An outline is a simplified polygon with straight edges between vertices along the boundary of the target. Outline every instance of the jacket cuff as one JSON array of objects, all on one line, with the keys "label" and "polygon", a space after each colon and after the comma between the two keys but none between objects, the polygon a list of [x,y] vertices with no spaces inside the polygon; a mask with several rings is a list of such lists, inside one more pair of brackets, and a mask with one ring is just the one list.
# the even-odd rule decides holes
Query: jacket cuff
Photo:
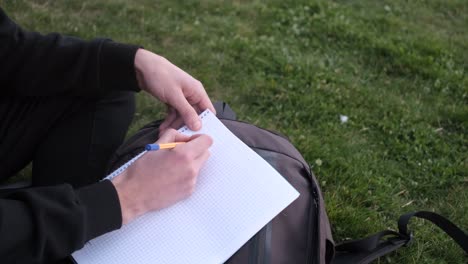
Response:
[{"label": "jacket cuff", "polygon": [[88,229],[85,231],[86,241],[106,233],[117,229],[122,226],[122,216],[118,194],[113,184],[109,180],[105,180],[98,183],[81,188],[77,192],[78,198],[83,206],[85,207],[85,216]]},{"label": "jacket cuff", "polygon": [[109,91],[140,91],[136,77],[136,73],[134,65],[135,54],[140,47],[138,46],[117,43],[106,39],[102,44],[100,54],[100,82],[101,90],[108,92]]}]

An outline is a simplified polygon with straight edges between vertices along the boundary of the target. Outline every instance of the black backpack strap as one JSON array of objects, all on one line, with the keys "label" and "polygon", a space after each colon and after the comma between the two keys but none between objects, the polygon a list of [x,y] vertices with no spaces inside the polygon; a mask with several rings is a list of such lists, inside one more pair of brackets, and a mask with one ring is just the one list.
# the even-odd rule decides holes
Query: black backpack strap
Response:
[{"label": "black backpack strap", "polygon": [[432,212],[424,211],[419,211],[415,212],[411,212],[401,216],[398,222],[398,226],[400,234],[404,234],[411,237],[411,233],[408,229],[407,226],[410,220],[414,216],[427,220],[428,220],[435,224],[439,227],[446,233],[468,254],[468,237],[466,233],[454,224],[447,219],[440,215]]},{"label": "black backpack strap", "polygon": [[400,216],[398,223],[399,232],[392,231],[388,230],[377,233],[363,239],[344,242],[335,247],[336,253],[335,257],[332,263],[336,264],[351,263],[358,263],[365,264],[396,250],[401,247],[408,244],[412,240],[413,236],[407,227],[410,220],[413,217],[423,218],[432,222],[442,229],[446,233],[455,240],[455,241],[468,255],[468,236],[461,229],[445,218],[433,212],[421,211],[407,213],[407,214]]}]

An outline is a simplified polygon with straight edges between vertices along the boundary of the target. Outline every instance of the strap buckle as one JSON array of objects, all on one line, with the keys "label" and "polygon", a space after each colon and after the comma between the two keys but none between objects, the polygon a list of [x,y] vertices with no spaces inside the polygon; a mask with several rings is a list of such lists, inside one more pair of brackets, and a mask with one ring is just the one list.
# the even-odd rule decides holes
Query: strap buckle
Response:
[{"label": "strap buckle", "polygon": [[414,236],[412,231],[409,231],[409,234],[407,234],[403,235],[407,238],[407,240],[404,245],[406,247],[412,244]]}]

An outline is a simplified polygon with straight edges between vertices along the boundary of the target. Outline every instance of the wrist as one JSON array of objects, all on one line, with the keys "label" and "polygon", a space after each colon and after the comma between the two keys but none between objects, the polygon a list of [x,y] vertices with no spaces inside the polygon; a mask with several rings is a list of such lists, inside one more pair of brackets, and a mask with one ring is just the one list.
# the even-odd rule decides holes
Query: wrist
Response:
[{"label": "wrist", "polygon": [[140,48],[141,49],[138,49],[135,55],[134,64],[135,72],[138,85],[140,89],[144,90],[144,81],[143,77],[144,77],[143,71],[144,65],[144,56],[145,50]]},{"label": "wrist", "polygon": [[127,224],[132,221],[136,218],[144,213],[144,209],[141,207],[137,201],[137,195],[138,191],[132,191],[133,189],[130,182],[125,181],[125,175],[121,175],[111,180],[117,192],[121,209],[122,219],[122,224]]},{"label": "wrist", "polygon": [[144,49],[138,49],[135,55],[134,66],[138,85],[139,85],[140,89],[147,91],[147,86],[145,82],[145,75],[155,75],[156,73],[155,67],[161,64],[161,61],[166,59],[161,56],[151,52]]}]

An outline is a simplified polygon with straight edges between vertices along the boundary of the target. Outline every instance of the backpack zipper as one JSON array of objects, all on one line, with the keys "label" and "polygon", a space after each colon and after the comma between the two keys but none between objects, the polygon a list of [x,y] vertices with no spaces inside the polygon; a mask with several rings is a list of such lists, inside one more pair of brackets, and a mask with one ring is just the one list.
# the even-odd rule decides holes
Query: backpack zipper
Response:
[{"label": "backpack zipper", "polygon": [[307,264],[320,264],[320,256],[319,252],[320,246],[320,240],[318,236],[319,232],[318,233],[319,227],[319,203],[317,190],[313,180],[311,180],[312,190],[312,202],[310,212],[309,234],[308,237],[309,238],[307,248],[308,257],[307,258]]}]

